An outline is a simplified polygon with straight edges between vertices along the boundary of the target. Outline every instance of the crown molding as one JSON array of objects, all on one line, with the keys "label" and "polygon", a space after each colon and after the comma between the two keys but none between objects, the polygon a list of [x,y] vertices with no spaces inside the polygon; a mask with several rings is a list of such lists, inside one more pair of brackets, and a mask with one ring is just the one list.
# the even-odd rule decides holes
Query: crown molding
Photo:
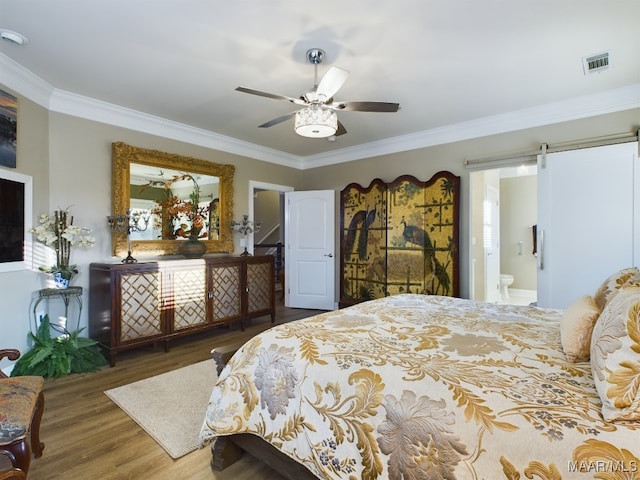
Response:
[{"label": "crown molding", "polygon": [[28,70],[5,55],[0,53],[0,82],[8,88],[49,110],[49,100],[54,89],[52,86]]},{"label": "crown molding", "polygon": [[293,155],[201,129],[54,88],[27,69],[0,53],[0,82],[19,94],[52,111],[176,140],[254,159],[302,170],[319,167],[488,136],[626,110],[640,108],[640,83],[592,95],[578,97],[534,107],[445,126],[411,134],[399,136],[320,154],[305,157]]},{"label": "crown molding", "polygon": [[209,131],[130,109],[76,94],[56,89],[52,94],[50,105],[52,111],[125,128],[221,151],[298,169],[302,168],[302,158],[269,148],[263,147]]},{"label": "crown molding", "polygon": [[0,52],[0,83],[17,94],[25,97],[50,111],[65,114],[176,140],[255,159],[298,169],[302,168],[303,158],[243,141],[148,114],[58,89],[49,84],[33,73],[5,55]]},{"label": "crown molding", "polygon": [[313,168],[423,148],[542,126],[627,110],[640,108],[640,83],[592,95],[578,97],[512,112],[477,119],[401,136],[394,137],[332,152],[305,157],[303,169]]}]

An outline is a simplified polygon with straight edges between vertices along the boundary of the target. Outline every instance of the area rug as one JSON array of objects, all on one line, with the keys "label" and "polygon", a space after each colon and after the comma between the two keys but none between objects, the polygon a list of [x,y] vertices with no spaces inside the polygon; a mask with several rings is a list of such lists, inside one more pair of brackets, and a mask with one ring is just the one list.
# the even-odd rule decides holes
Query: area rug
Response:
[{"label": "area rug", "polygon": [[132,418],[137,423],[174,459],[181,457],[199,447],[198,439],[211,391],[217,377],[215,361],[207,360],[195,364],[109,390],[105,391],[106,395]]}]

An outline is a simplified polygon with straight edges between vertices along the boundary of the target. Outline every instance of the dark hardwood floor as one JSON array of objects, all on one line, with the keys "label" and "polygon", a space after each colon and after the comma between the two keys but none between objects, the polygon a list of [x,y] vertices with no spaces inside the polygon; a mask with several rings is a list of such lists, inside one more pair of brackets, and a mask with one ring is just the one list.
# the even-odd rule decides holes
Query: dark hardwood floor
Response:
[{"label": "dark hardwood floor", "polygon": [[[32,480],[107,480],[136,479],[180,480],[217,479],[223,480],[248,479],[281,479],[282,477],[265,465],[246,455],[241,461],[222,472],[211,472],[209,447],[197,450],[175,461],[143,430],[104,394],[106,390],[169,371],[210,358],[210,352],[213,347],[248,338],[272,326],[269,315],[248,321],[244,332],[236,325],[216,329],[209,332],[175,340],[170,343],[170,352],[165,352],[161,345],[118,353],[115,367],[105,367],[96,373],[76,374],[56,379],[45,379],[45,409],[40,436],[45,445],[43,457],[32,460],[28,478]],[[278,306],[275,324],[285,323],[322,312],[315,310],[293,309]],[[4,465],[6,460],[0,458],[0,470]]]}]

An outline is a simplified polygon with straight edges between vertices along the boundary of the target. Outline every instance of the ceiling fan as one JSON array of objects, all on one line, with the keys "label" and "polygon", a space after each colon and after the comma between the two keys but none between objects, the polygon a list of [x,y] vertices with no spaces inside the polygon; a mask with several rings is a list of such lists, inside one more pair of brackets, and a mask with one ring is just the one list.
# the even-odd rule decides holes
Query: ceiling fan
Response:
[{"label": "ceiling fan", "polygon": [[324,60],[325,52],[317,48],[307,50],[307,60],[314,65],[314,86],[312,90],[303,94],[297,98],[260,91],[241,86],[236,88],[237,91],[279,100],[284,100],[303,107],[302,109],[275,118],[259,126],[261,128],[267,128],[295,117],[294,130],[300,135],[307,137],[320,138],[343,135],[347,132],[342,123],[338,121],[336,111],[383,112],[397,112],[399,108],[399,103],[360,101],[346,101],[336,102],[333,97],[345,82],[349,74],[347,70],[338,67],[332,66],[318,83],[317,78],[317,66]]}]

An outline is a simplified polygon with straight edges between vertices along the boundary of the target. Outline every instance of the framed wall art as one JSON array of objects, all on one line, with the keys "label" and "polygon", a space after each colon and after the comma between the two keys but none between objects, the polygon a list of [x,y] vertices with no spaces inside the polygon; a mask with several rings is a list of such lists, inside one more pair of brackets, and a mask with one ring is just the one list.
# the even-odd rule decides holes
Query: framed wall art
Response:
[{"label": "framed wall art", "polygon": [[16,168],[17,123],[17,98],[14,96],[0,89],[0,166],[12,168]]},{"label": "framed wall art", "polygon": [[0,210],[0,254],[0,272],[14,271],[29,268],[31,255],[31,236],[29,232],[32,222],[32,177],[0,168]]}]

